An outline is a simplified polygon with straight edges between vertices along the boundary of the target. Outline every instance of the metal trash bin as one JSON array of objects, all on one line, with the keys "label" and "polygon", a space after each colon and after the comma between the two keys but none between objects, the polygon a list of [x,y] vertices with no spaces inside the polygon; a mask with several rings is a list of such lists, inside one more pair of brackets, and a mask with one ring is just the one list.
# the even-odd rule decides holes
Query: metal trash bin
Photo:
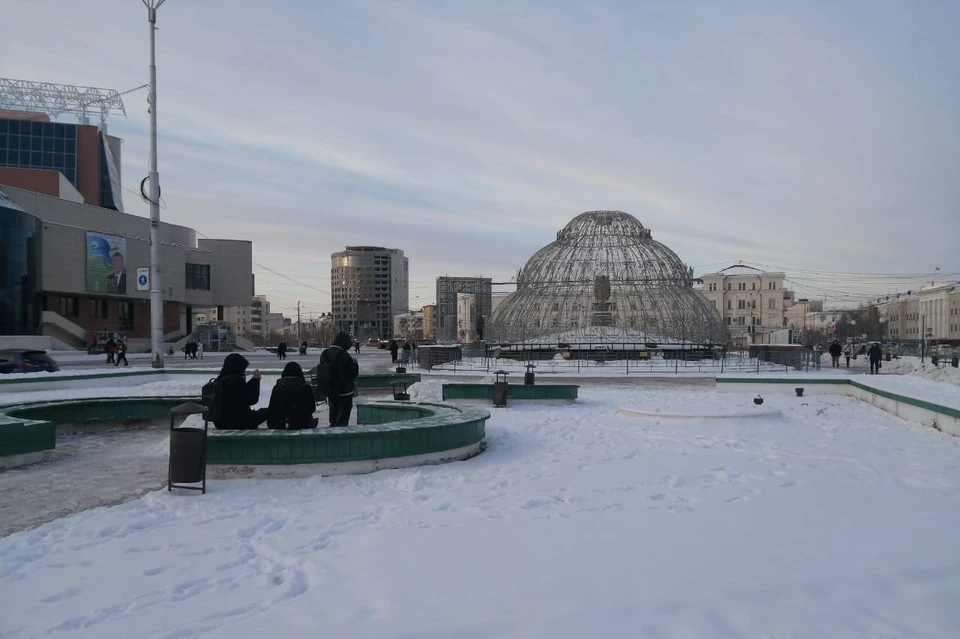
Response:
[{"label": "metal trash bin", "polygon": [[533,364],[529,362],[526,366],[526,371],[524,375],[524,385],[535,385],[535,373],[532,371],[537,367]]},{"label": "metal trash bin", "polygon": [[[205,415],[206,407],[189,401],[170,410],[170,447],[168,467],[168,491],[177,488],[200,491],[205,495],[208,422]],[[186,417],[195,414],[204,414],[204,428],[174,427],[176,416]],[[190,485],[198,483],[202,486]]]},{"label": "metal trash bin", "polygon": [[493,387],[493,403],[494,407],[507,407],[507,399],[508,385],[505,377],[510,374],[504,370],[495,371],[495,381]]}]

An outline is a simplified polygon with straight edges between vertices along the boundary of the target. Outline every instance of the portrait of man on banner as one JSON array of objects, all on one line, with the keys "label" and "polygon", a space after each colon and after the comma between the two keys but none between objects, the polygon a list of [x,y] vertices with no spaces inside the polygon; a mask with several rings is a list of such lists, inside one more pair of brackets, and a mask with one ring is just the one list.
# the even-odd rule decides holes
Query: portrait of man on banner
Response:
[{"label": "portrait of man on banner", "polygon": [[127,272],[125,264],[126,246],[126,238],[109,235],[87,232],[86,292],[120,295],[127,295]]}]

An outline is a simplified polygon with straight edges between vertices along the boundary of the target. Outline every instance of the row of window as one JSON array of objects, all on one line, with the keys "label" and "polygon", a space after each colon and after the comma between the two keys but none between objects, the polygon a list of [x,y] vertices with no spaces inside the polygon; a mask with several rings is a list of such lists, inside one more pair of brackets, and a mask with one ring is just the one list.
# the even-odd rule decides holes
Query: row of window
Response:
[{"label": "row of window", "polygon": [[0,135],[6,134],[21,135],[76,139],[77,129],[75,125],[57,122],[42,122],[21,120],[5,119],[0,119]]},{"label": "row of window", "polygon": [[[718,283],[714,282],[708,284],[708,292],[714,292],[718,291]],[[737,291],[744,291],[748,290],[745,282],[737,282]],[[776,282],[768,282],[768,290],[777,290]],[[749,290],[757,290],[757,282],[750,282],[750,286]],[[732,290],[733,283],[728,282],[726,286],[726,290]]]},{"label": "row of window", "polygon": [[[130,301],[118,301],[117,306],[117,329],[130,330],[134,328],[134,303]],[[81,298],[70,296],[59,296],[59,312],[61,316],[68,318],[79,318]],[[100,319],[109,319],[109,300],[105,299],[94,298],[89,300],[91,317]]]},{"label": "row of window", "polygon": [[210,265],[202,264],[193,264],[187,263],[185,266],[185,288],[189,290],[198,290],[209,291],[211,286]]}]

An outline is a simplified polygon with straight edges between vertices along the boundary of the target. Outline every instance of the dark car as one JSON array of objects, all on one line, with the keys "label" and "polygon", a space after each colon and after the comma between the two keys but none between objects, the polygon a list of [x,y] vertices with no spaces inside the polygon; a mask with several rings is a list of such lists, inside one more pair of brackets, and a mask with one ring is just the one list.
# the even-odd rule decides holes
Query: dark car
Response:
[{"label": "dark car", "polygon": [[15,373],[50,372],[59,371],[59,367],[54,359],[41,350],[5,349],[0,351],[0,374]]}]

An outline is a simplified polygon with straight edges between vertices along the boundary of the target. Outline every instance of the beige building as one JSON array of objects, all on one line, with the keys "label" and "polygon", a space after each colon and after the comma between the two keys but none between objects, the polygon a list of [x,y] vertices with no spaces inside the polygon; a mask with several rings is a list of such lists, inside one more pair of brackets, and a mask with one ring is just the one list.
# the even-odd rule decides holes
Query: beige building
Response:
[{"label": "beige building", "polygon": [[476,341],[478,337],[476,329],[477,323],[477,295],[469,293],[458,293],[456,299],[457,340],[462,343],[471,343]]},{"label": "beige building", "polygon": [[436,340],[437,320],[437,305],[427,305],[422,307],[423,321],[423,339]]},{"label": "beige building", "polygon": [[911,291],[904,295],[887,296],[874,304],[885,327],[885,338],[893,341],[906,340],[960,338],[960,284],[934,281],[915,292]]},{"label": "beige building", "polygon": [[[785,274],[781,272],[768,272],[739,263],[714,273],[702,275],[703,287],[701,293],[711,302],[724,319],[734,344],[768,343],[769,333],[784,328]],[[792,292],[787,298],[792,299]]]},{"label": "beige building", "polygon": [[[797,330],[807,330],[815,327],[815,314],[823,312],[823,300],[813,300],[801,299],[785,307],[784,312],[785,328]],[[788,299],[784,299],[786,304]]]}]

